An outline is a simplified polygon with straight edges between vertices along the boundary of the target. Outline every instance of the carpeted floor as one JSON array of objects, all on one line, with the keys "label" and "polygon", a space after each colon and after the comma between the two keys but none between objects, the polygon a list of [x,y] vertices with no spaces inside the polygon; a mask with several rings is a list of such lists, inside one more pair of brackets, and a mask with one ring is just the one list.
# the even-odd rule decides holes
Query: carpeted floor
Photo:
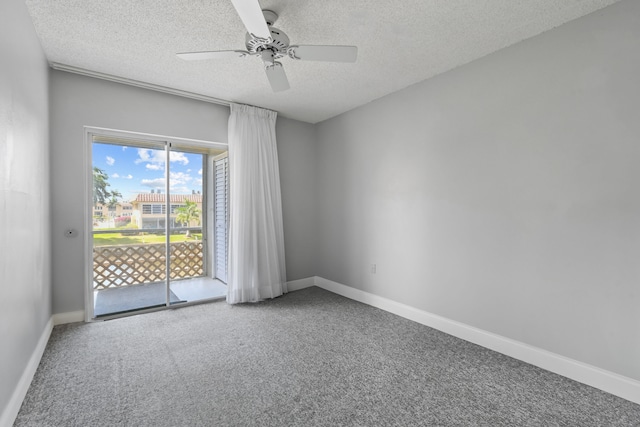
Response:
[{"label": "carpeted floor", "polygon": [[56,326],[16,422],[16,426],[380,426],[640,426],[640,406],[600,391],[385,312],[314,287],[291,293],[264,303],[234,306],[219,302],[98,323]]}]

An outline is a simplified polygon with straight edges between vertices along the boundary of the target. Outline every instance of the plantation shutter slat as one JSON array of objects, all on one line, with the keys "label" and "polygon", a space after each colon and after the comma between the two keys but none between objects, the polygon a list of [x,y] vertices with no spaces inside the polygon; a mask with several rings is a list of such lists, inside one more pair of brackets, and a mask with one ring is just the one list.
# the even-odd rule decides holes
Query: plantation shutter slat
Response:
[{"label": "plantation shutter slat", "polygon": [[214,195],[215,210],[214,214],[215,230],[215,268],[216,278],[225,283],[227,282],[228,249],[229,191],[228,157],[225,157],[214,160],[215,177],[214,188],[215,188]]}]

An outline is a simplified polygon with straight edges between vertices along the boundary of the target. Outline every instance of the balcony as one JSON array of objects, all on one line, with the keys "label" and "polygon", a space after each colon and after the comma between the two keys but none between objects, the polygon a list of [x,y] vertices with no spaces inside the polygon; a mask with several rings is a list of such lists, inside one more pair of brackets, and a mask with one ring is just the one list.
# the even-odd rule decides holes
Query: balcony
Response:
[{"label": "balcony", "polygon": [[[167,256],[165,243],[160,243],[166,236],[133,229],[125,231],[119,230],[94,230],[93,265],[94,312],[96,317],[116,314],[140,309],[166,305],[167,290],[165,286]],[[169,261],[170,283],[169,296],[171,305],[205,299],[222,297],[226,295],[226,285],[218,280],[203,276],[205,272],[204,242],[198,236],[201,229],[193,228],[194,236],[188,240],[182,235],[171,235],[172,241],[169,246]]]}]

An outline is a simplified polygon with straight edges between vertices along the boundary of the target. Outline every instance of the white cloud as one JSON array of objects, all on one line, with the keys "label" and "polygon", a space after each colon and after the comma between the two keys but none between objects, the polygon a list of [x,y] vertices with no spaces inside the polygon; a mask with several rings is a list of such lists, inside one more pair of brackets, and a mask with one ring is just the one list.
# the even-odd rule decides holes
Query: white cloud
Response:
[{"label": "white cloud", "polygon": [[141,185],[155,189],[164,189],[165,187],[165,179],[163,178],[157,178],[155,179],[144,179],[141,181]]},{"label": "white cloud", "polygon": [[[138,153],[139,158],[135,160],[136,165],[143,162],[158,164],[164,164],[166,157],[165,152],[160,150],[145,149],[139,148]],[[187,165],[189,162],[188,158],[186,157],[184,153],[171,151],[170,154],[170,162],[174,162],[184,164],[182,165]]]},{"label": "white cloud", "polygon": [[114,178],[115,179],[119,178],[126,179],[133,179],[133,175],[129,174],[128,175],[124,175],[122,176],[117,173],[114,173],[110,175],[110,178]]},{"label": "white cloud", "polygon": [[187,187],[181,186],[183,187],[172,187],[171,190],[174,194],[191,194],[191,190]]},{"label": "white cloud", "polygon": [[171,172],[170,175],[170,181],[173,186],[174,182],[176,184],[183,184],[187,183],[193,179],[189,174],[181,172]]},{"label": "white cloud", "polygon": [[[170,175],[170,191],[177,193],[191,193],[192,189],[189,188],[190,182],[194,180],[190,175],[182,172],[172,172]],[[141,180],[141,185],[147,187],[154,189],[165,189],[165,178],[157,178],[155,179],[145,179]]]},{"label": "white cloud", "polygon": [[198,172],[199,175],[202,175],[203,169],[202,171],[202,167]]},{"label": "white cloud", "polygon": [[142,162],[149,161],[150,161],[151,156],[150,154],[150,150],[146,149],[142,149],[140,148],[137,150],[139,158],[135,160],[135,163],[138,164]]},{"label": "white cloud", "polygon": [[170,161],[173,162],[178,162],[184,164],[182,165],[187,165],[189,162],[188,158],[186,157],[184,153],[176,152],[171,152],[170,155]]},{"label": "white cloud", "polygon": [[122,151],[127,151],[125,150],[129,147],[126,146],[122,146]]},{"label": "white cloud", "polygon": [[111,166],[115,163],[115,159],[113,157],[107,156],[106,157],[106,161],[107,165]]},{"label": "white cloud", "polygon": [[147,169],[152,170],[163,170],[163,166],[162,164],[148,163],[147,162],[146,167]]}]

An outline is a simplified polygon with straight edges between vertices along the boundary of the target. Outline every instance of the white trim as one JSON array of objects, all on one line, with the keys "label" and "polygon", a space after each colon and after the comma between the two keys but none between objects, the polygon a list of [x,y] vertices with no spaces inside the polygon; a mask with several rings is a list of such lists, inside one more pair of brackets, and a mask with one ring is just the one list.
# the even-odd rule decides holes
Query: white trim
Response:
[{"label": "white trim", "polygon": [[454,336],[547,370],[612,394],[640,405],[640,381],[636,380],[554,353],[443,317],[357,289],[316,276],[314,280],[315,286],[386,311],[433,328]]},{"label": "white trim", "polygon": [[100,79],[155,91],[198,100],[206,102],[225,106],[229,106],[230,102],[216,98],[191,92],[171,88],[164,86],[149,83],[99,72],[89,70],[59,63],[52,62],[48,65],[53,69]]},{"label": "white trim", "polygon": [[287,288],[288,292],[291,292],[314,286],[316,278],[314,277],[307,277],[309,278],[305,278],[287,282]]},{"label": "white trim", "polygon": [[85,310],[80,310],[78,311],[60,313],[54,314],[52,317],[53,325],[56,326],[58,325],[85,321]]},{"label": "white trim", "polygon": [[86,126],[84,126],[85,132],[92,134],[90,135],[106,136],[132,139],[151,140],[151,142],[164,145],[166,143],[186,144],[201,147],[211,148],[212,146],[221,150],[228,149],[228,142],[219,142],[208,140],[204,140],[171,136],[123,130],[90,126]]},{"label": "white trim", "polygon": [[[62,323],[79,321],[92,322],[95,317],[94,309],[93,266],[92,252],[93,244],[92,238],[93,234],[92,217],[93,209],[93,170],[92,147],[94,136],[136,139],[147,141],[153,145],[157,145],[158,150],[161,145],[166,152],[167,162],[169,157],[171,144],[184,145],[201,148],[214,148],[222,150],[228,150],[228,143],[170,136],[84,125],[85,141],[84,145],[85,191],[85,213],[83,221],[84,235],[84,274],[85,278],[83,319],[66,321]],[[165,173],[166,186],[165,193],[167,195],[166,224],[170,224],[169,182],[166,178],[171,168],[167,167]],[[171,286],[167,286],[167,302]],[[169,237],[167,233],[167,246],[169,242]],[[170,262],[167,258],[167,267]]]},{"label": "white trim", "polygon": [[93,316],[94,301],[93,288],[93,257],[92,252],[93,240],[92,242],[93,230],[93,175],[92,142],[93,130],[84,126],[85,140],[83,147],[85,175],[84,177],[85,193],[85,212],[83,220],[84,231],[83,236],[84,281],[84,309],[85,316],[84,321],[88,322]]},{"label": "white trim", "polygon": [[[173,88],[119,76],[113,75],[55,62],[50,62],[49,65],[52,69],[99,79],[114,82],[131,86],[173,95],[228,107],[233,102],[197,93]],[[283,116],[279,112],[278,116]],[[264,108],[256,105],[255,107]],[[244,104],[247,105],[254,106],[250,104]]]},{"label": "white trim", "polygon": [[11,427],[15,420],[38,367],[53,328],[53,316],[47,323],[32,354],[8,403],[0,417],[0,427]]}]

